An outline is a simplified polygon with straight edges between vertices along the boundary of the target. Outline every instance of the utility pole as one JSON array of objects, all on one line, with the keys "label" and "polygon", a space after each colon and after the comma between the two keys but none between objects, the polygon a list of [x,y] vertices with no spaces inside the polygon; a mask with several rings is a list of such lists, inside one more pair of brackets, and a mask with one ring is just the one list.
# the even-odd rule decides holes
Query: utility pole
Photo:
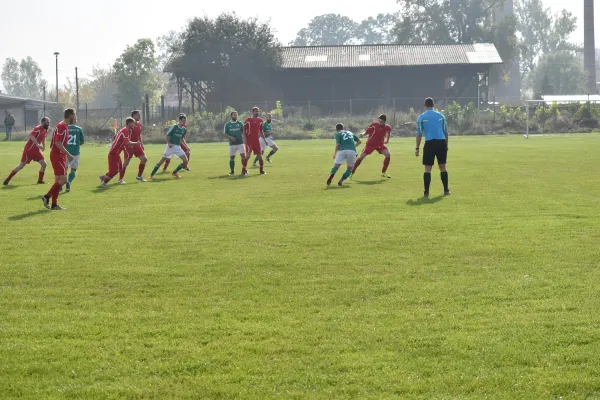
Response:
[{"label": "utility pole", "polygon": [[75,71],[76,87],[76,111],[78,115],[79,113],[80,104],[79,99],[79,90],[78,73],[78,69],[79,68],[75,67]]},{"label": "utility pole", "polygon": [[588,94],[597,94],[596,75],[595,43],[594,14],[594,0],[584,0],[584,64],[587,74],[587,88]]},{"label": "utility pole", "polygon": [[59,52],[55,52],[54,55],[55,55],[56,63],[56,102],[57,104],[59,100],[59,96],[58,77],[58,60]]}]

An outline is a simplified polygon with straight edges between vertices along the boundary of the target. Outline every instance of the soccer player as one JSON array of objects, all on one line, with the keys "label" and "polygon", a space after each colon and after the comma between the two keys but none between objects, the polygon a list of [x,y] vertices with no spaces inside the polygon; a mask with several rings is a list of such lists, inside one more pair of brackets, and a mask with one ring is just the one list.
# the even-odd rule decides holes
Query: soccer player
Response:
[{"label": "soccer player", "polygon": [[231,177],[235,172],[235,157],[239,152],[242,162],[242,175],[247,175],[247,161],[245,151],[245,146],[243,138],[243,132],[244,126],[241,121],[238,121],[238,113],[234,110],[231,114],[231,120],[226,123],[224,127],[224,135],[229,141],[229,153],[230,159],[229,164]]},{"label": "soccer player", "polygon": [[[55,178],[55,182],[47,194],[41,198],[45,207],[52,210],[66,210],[57,204],[61,187],[67,182],[67,160],[70,161],[74,158],[66,149],[68,138],[68,126],[74,123],[76,116],[74,109],[66,109],[64,112],[64,120],[57,125],[54,130],[51,141],[51,146],[50,159],[54,172]],[[51,205],[49,204],[51,198]]]},{"label": "soccer player", "polygon": [[67,151],[73,156],[73,160],[69,161],[66,167],[71,169],[66,184],[66,192],[70,192],[71,185],[76,176],[76,172],[78,168],[80,157],[80,146],[85,144],[85,140],[82,128],[75,124],[77,120],[74,120],[74,123],[68,126],[68,130],[69,138],[67,144]]},{"label": "soccer player", "polygon": [[385,156],[382,171],[382,177],[387,178],[392,178],[386,173],[390,162],[390,152],[386,145],[389,141],[390,135],[392,129],[390,125],[386,124],[387,117],[383,114],[379,116],[378,120],[370,125],[363,134],[359,135],[363,137],[368,134],[369,138],[360,156],[356,161],[355,165],[352,171],[353,175],[364,159],[375,151]]},{"label": "soccer player", "polygon": [[260,138],[262,138],[266,143],[266,138],[262,128],[263,126],[263,119],[259,117],[259,107],[253,107],[251,116],[246,119],[244,123],[244,129],[246,148],[246,156],[248,161],[252,153],[256,155],[258,159],[260,167],[260,174],[267,174],[264,170],[264,162],[261,149]]},{"label": "soccer player", "polygon": [[136,121],[132,129],[130,140],[133,142],[138,142],[139,144],[131,147],[126,145],[124,152],[124,162],[120,174],[118,184],[126,184],[123,179],[125,175],[127,167],[133,157],[139,158],[140,162],[136,179],[141,182],[146,182],[142,175],[144,171],[147,162],[147,158],[144,151],[143,141],[141,136],[142,132],[142,125],[140,121],[140,110],[135,110],[131,113],[131,117]]},{"label": "soccer player", "polygon": [[47,129],[49,128],[50,120],[46,117],[41,118],[41,124],[35,127],[32,131],[24,148],[20,164],[15,168],[3,182],[4,185],[8,185],[11,179],[22,169],[28,164],[33,161],[38,162],[40,165],[37,184],[45,184],[43,180],[47,164],[42,153],[45,149],[45,141],[47,134]]},{"label": "soccer player", "polygon": [[[184,126],[186,129],[186,134],[184,138],[182,139],[181,143],[181,147],[185,154],[188,159],[188,165],[186,165],[183,169],[187,171],[192,171],[189,167],[189,162],[191,155],[191,151],[185,139],[186,136],[187,138],[187,130],[188,126],[186,123]],[[167,159],[164,164],[164,166],[162,172],[167,172],[168,167],[170,163],[171,159]],[[181,113],[180,116],[185,114]]]},{"label": "soccer player", "polygon": [[[261,138],[261,154],[264,155],[264,152],[267,147],[272,148],[266,159],[269,163],[272,163],[271,158],[279,149],[275,143],[272,139],[272,114],[268,113],[267,116],[267,120],[263,123],[262,130],[264,134],[266,141]],[[257,167],[258,155],[253,162],[253,167]]]},{"label": "soccer player", "polygon": [[180,178],[179,171],[187,166],[188,159],[185,153],[181,147],[181,143],[187,132],[186,123],[187,119],[185,114],[180,114],[179,119],[179,123],[172,126],[166,134],[167,143],[164,154],[161,159],[154,168],[148,179],[152,179],[163,163],[168,160],[173,156],[179,157],[183,162],[173,171],[172,176],[179,179]]},{"label": "soccer player", "polygon": [[342,163],[345,161],[347,165],[347,169],[341,178],[338,182],[338,186],[342,186],[344,181],[351,176],[354,165],[357,157],[356,146],[361,144],[360,138],[350,131],[345,131],[342,123],[336,125],[336,135],[335,133],[336,146],[334,156],[335,162],[330,175],[327,181],[327,185],[329,186]]},{"label": "soccer player", "polygon": [[424,197],[428,197],[431,180],[431,172],[436,158],[441,174],[441,178],[444,189],[444,195],[450,195],[448,184],[448,173],[446,167],[448,147],[448,129],[446,120],[444,115],[434,110],[434,100],[431,98],[426,98],[424,106],[425,112],[418,117],[417,122],[417,130],[415,156],[419,157],[420,145],[423,134],[425,137],[425,143],[423,151],[423,163],[425,172],[423,177],[424,183]]},{"label": "soccer player", "polygon": [[108,163],[109,171],[105,174],[99,177],[102,188],[106,188],[108,182],[122,170],[122,161],[120,155],[125,149],[125,147],[132,147],[140,143],[131,141],[131,134],[136,122],[134,118],[128,117],[126,120],[126,126],[121,129],[115,136],[113,139],[111,147],[108,154]]}]

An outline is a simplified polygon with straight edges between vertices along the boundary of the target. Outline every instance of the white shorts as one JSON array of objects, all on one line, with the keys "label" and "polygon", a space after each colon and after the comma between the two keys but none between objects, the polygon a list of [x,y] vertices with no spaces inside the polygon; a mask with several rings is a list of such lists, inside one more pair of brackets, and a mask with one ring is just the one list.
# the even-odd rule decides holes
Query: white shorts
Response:
[{"label": "white shorts", "polygon": [[236,154],[245,154],[246,151],[245,146],[244,144],[239,144],[237,145],[230,145],[229,148],[229,155],[232,156],[236,156]]},{"label": "white shorts", "polygon": [[185,153],[181,147],[182,146],[176,145],[171,146],[173,147],[169,147],[167,144],[163,156],[163,158],[167,158],[169,159],[174,157],[175,156],[180,158],[186,155],[185,154]]},{"label": "white shorts", "polygon": [[261,150],[263,150],[268,147],[271,147],[276,146],[275,142],[269,137],[266,138],[266,144],[265,141],[261,136],[260,140],[261,144]]},{"label": "white shorts", "polygon": [[346,162],[348,167],[352,167],[355,165],[357,154],[357,152],[352,150],[339,150],[336,156],[335,163],[336,164],[342,164]]},{"label": "white shorts", "polygon": [[67,161],[67,168],[76,169],[78,168],[80,157],[80,155],[74,155],[72,161]]}]

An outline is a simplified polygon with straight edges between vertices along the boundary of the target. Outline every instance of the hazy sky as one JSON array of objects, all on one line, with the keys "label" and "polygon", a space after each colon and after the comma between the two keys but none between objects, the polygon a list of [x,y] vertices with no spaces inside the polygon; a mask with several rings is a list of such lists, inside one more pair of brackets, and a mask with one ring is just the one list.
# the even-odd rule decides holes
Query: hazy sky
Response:
[{"label": "hazy sky", "polygon": [[[85,77],[95,65],[106,66],[112,63],[128,44],[133,44],[139,38],[148,37],[154,39],[168,31],[181,28],[193,16],[207,15],[213,17],[224,11],[234,11],[243,16],[257,16],[264,20],[270,19],[280,41],[285,44],[294,39],[297,32],[314,16],[327,13],[339,13],[357,20],[383,12],[393,12],[399,9],[395,0],[380,0],[336,2],[331,0],[271,1],[254,2],[238,0],[217,1],[179,0],[29,0],[23,1],[9,0],[2,7],[0,63],[8,57],[19,59],[30,55],[39,63],[47,80],[53,84],[55,67],[54,52],[59,51],[59,81],[62,86],[67,76],[74,77],[74,68],[78,66],[80,77]],[[583,42],[582,22],[583,12],[583,0],[543,0],[556,11],[565,8],[577,15],[579,28],[572,39],[577,42]],[[596,45],[600,48],[600,26],[596,28]],[[600,21],[600,3],[595,6],[596,21]]]}]

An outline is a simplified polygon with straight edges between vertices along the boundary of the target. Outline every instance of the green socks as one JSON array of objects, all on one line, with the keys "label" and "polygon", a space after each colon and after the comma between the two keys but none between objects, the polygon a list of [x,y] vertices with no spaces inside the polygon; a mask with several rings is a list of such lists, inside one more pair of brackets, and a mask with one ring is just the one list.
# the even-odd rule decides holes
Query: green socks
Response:
[{"label": "green socks", "polygon": [[160,167],[160,165],[156,164],[151,173],[151,176],[154,176],[156,174]]},{"label": "green socks", "polygon": [[73,171],[71,171],[68,177],[68,183],[71,184],[75,178],[76,177],[76,173]]},{"label": "green socks", "polygon": [[229,163],[230,168],[231,172],[234,172],[235,166],[235,160],[230,160]]}]

